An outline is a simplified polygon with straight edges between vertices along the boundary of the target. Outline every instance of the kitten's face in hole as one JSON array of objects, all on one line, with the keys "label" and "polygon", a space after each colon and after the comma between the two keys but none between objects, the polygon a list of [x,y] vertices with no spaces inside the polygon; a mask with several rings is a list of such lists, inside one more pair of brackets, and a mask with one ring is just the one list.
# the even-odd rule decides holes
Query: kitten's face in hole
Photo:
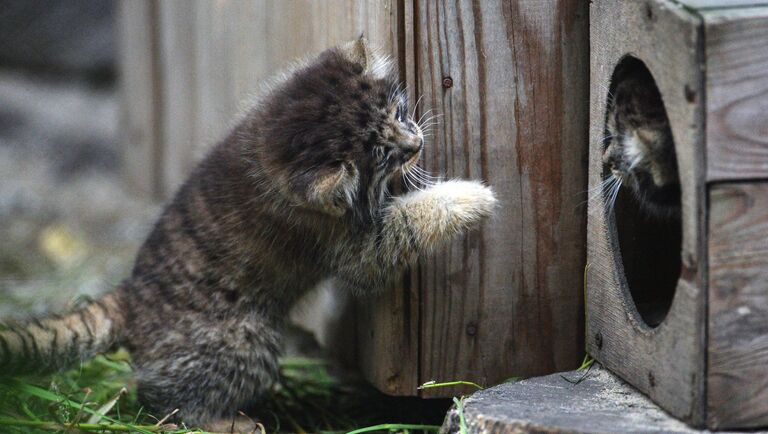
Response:
[{"label": "kitten's face in hole", "polygon": [[416,165],[424,145],[422,129],[408,113],[406,94],[399,84],[397,74],[388,62],[374,55],[363,38],[321,53],[318,57],[295,71],[269,94],[261,117],[262,133],[269,147],[265,152],[264,164],[272,176],[276,177],[294,197],[310,206],[340,216],[350,210],[371,214],[384,195],[389,180]]},{"label": "kitten's face in hole", "polygon": [[617,68],[605,125],[605,148],[602,160],[607,178],[621,182],[613,184],[617,189],[621,187],[629,188],[644,210],[654,217],[666,218],[678,217],[680,212],[680,184],[672,134],[661,97],[650,74],[644,66],[640,67],[630,62],[626,68]]}]

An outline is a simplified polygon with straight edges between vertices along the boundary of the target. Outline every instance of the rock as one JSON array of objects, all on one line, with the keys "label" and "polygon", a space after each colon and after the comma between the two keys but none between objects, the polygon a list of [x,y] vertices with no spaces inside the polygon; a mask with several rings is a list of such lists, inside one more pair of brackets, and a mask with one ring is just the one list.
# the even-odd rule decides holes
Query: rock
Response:
[{"label": "rock", "polygon": [[[463,401],[464,416],[468,433],[585,433],[706,433],[691,428],[667,414],[642,394],[597,364],[588,372],[574,371],[503,384],[477,392]],[[455,404],[447,415],[441,430],[443,434],[460,432],[459,417]]]}]

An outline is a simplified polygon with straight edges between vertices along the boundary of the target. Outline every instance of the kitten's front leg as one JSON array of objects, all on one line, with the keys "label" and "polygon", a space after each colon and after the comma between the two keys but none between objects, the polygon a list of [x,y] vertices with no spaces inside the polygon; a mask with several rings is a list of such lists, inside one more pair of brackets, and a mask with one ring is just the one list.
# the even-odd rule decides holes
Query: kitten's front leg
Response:
[{"label": "kitten's front leg", "polygon": [[346,245],[339,246],[336,265],[337,284],[355,292],[375,292],[384,288],[399,277],[401,272],[421,255],[430,253],[439,245],[469,228],[491,214],[497,202],[491,189],[476,181],[453,180],[437,184],[421,191],[416,191],[394,198],[382,213],[382,219],[372,232],[362,240],[362,250],[350,248]]},{"label": "kitten's front leg", "polygon": [[384,224],[384,232],[390,242],[380,245],[389,252],[381,251],[385,255],[406,256],[427,254],[433,251],[437,246],[471,227],[482,219],[491,215],[497,203],[492,189],[476,181],[451,180],[434,185],[424,190],[411,192],[403,196],[395,198],[385,211]]}]

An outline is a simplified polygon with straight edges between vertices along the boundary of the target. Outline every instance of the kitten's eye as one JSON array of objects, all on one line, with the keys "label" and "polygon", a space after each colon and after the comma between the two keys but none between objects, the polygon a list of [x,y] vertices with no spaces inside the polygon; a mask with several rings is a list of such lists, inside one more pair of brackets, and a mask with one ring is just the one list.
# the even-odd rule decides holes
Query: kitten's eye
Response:
[{"label": "kitten's eye", "polygon": [[398,104],[396,111],[396,118],[399,122],[403,123],[405,120],[405,112],[406,114],[405,106],[401,104]]}]

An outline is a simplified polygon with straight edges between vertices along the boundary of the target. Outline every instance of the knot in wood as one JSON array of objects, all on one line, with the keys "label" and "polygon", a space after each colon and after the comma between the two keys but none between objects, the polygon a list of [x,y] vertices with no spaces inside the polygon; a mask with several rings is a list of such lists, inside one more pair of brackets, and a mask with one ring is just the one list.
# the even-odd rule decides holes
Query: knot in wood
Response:
[{"label": "knot in wood", "polygon": [[453,79],[449,76],[445,76],[442,80],[442,86],[447,89],[452,87],[453,85]]},{"label": "knot in wood", "polygon": [[477,333],[477,327],[476,323],[472,322],[471,322],[466,325],[465,330],[466,334],[469,336],[475,336]]}]

